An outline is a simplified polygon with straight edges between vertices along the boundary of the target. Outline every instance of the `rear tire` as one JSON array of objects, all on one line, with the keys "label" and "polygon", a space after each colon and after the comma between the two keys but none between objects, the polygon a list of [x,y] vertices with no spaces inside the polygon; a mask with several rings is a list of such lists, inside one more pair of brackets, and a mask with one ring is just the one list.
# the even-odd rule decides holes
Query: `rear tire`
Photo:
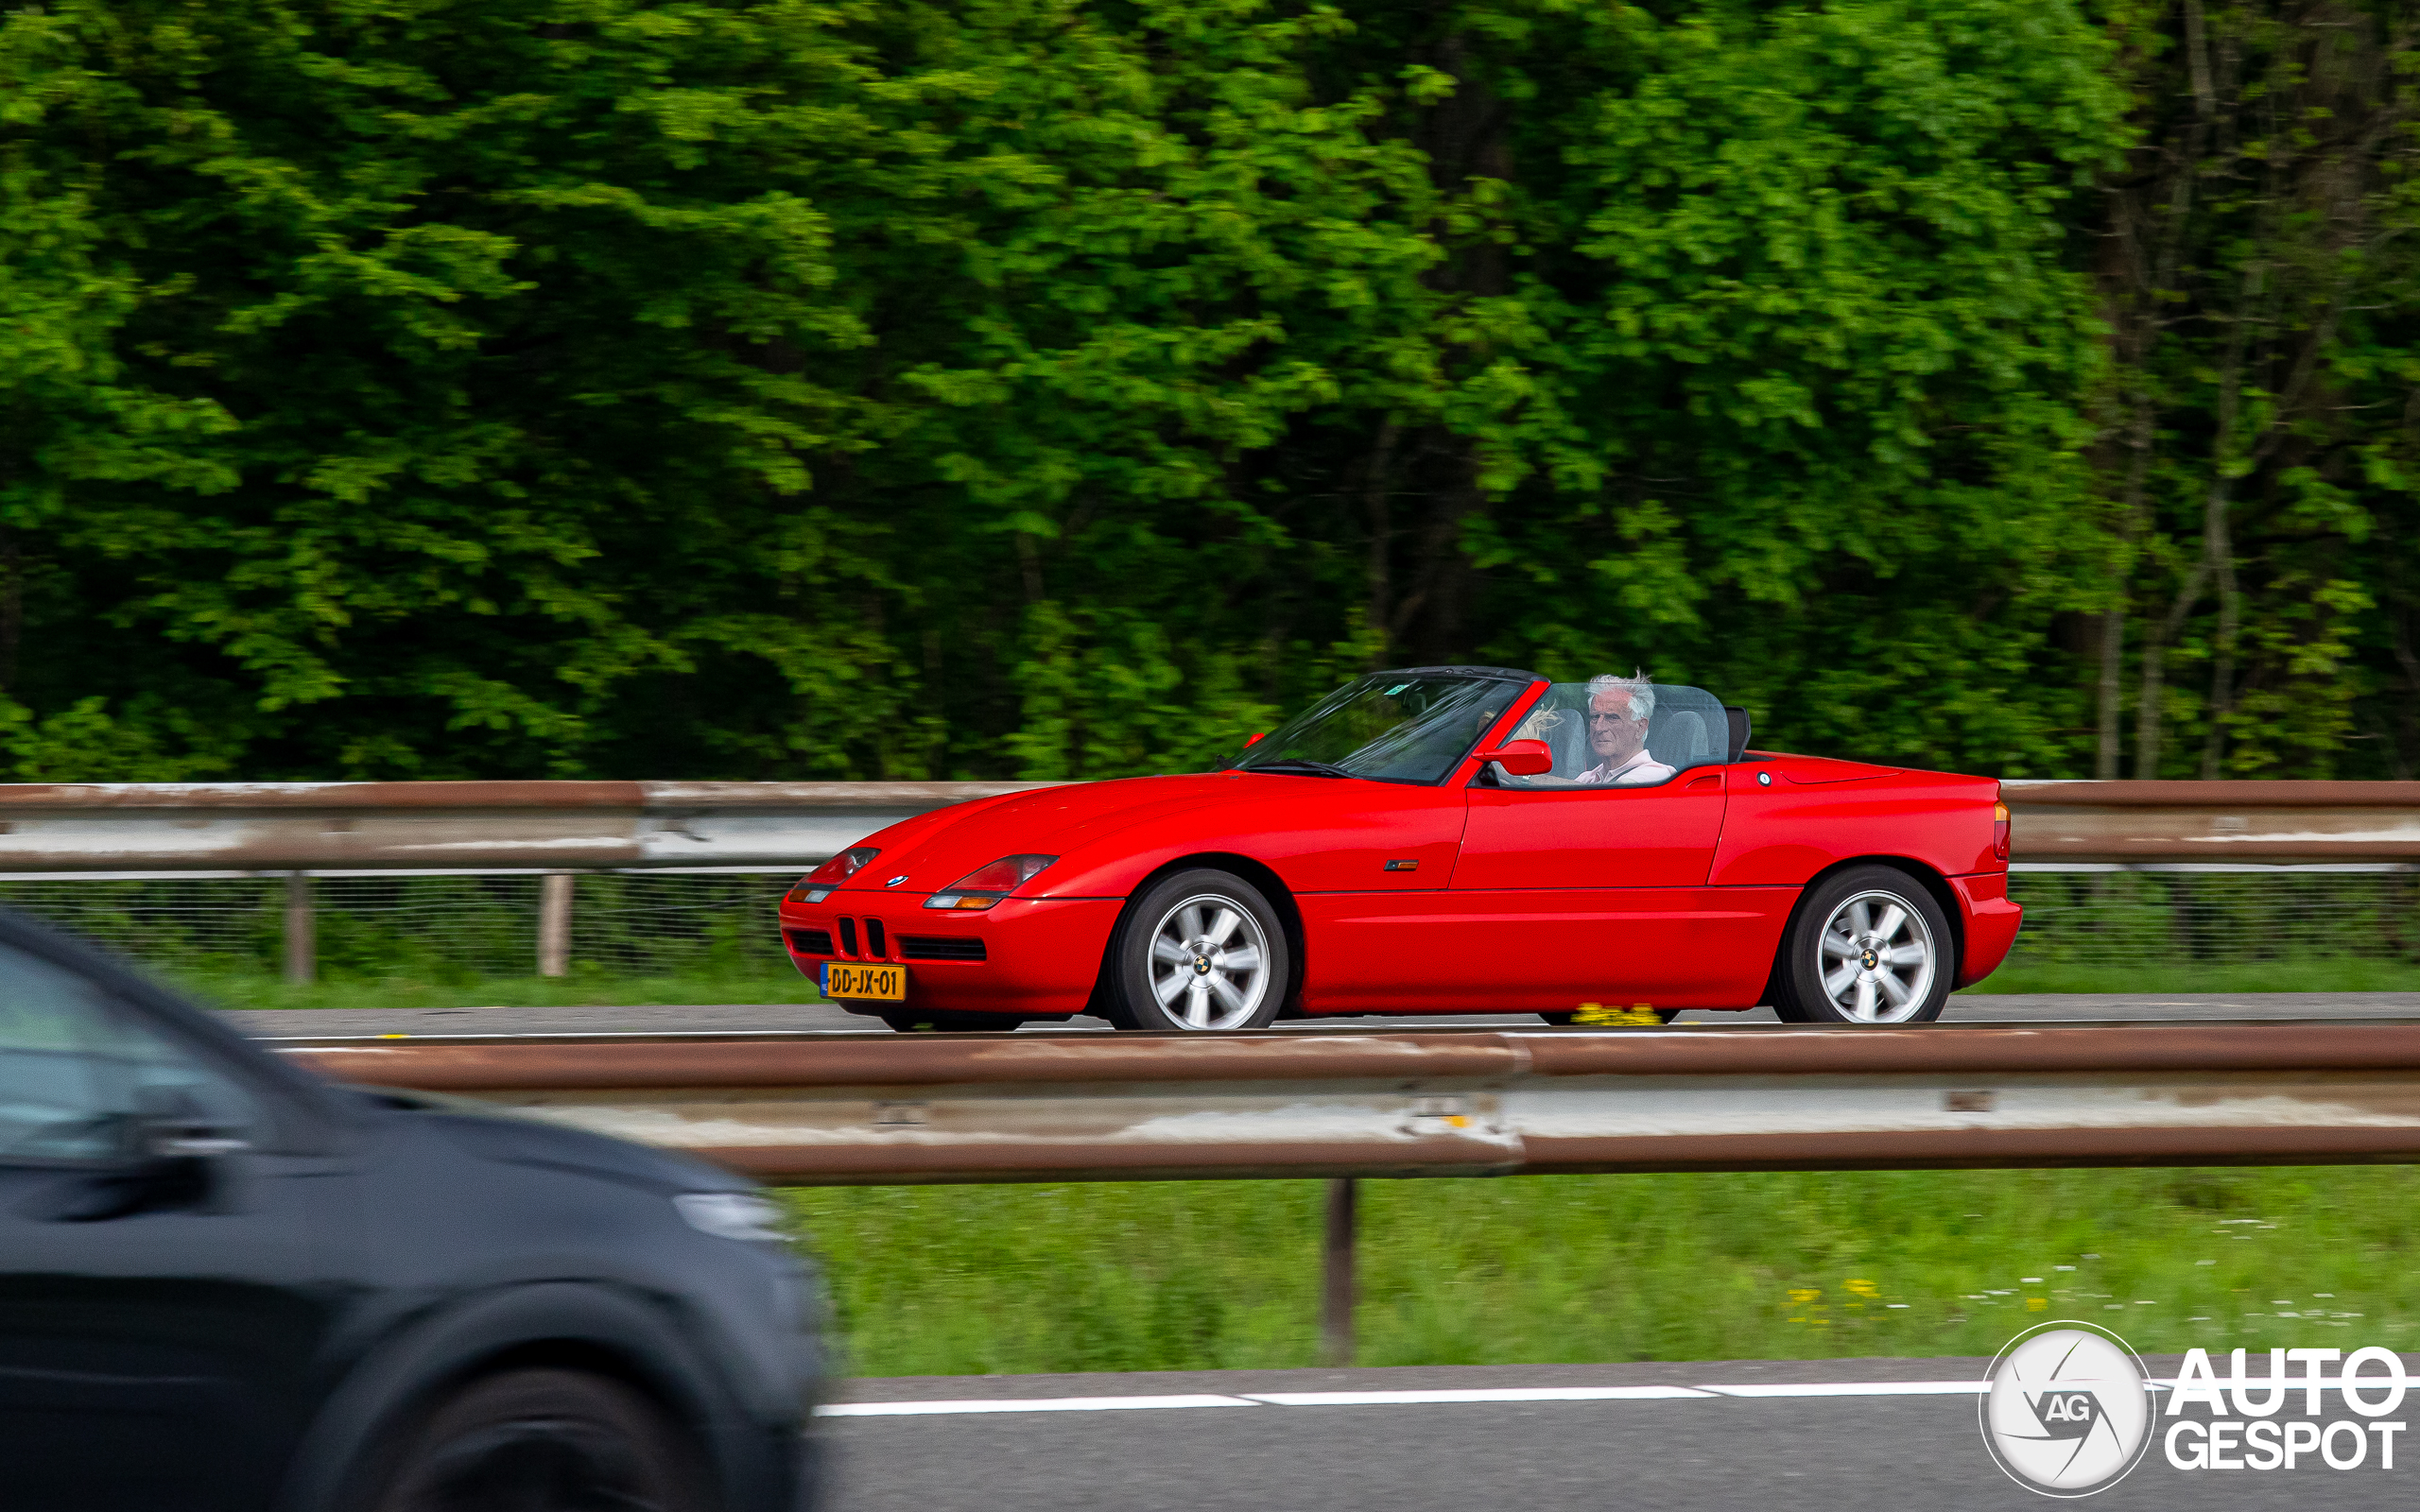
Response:
[{"label": "rear tire", "polygon": [[1019,1028],[1025,1021],[1017,1016],[960,1012],[898,1011],[880,1014],[883,1022],[894,1031],[905,1033],[950,1032],[1005,1032]]},{"label": "rear tire", "polygon": [[1935,1021],[1945,1007],[1956,969],[1955,942],[1946,916],[1925,885],[1894,868],[1870,864],[1849,868],[1824,880],[1803,900],[1776,962],[1772,998],[1776,1016],[1789,1023],[1902,1024]]},{"label": "rear tire", "polygon": [[473,1383],[436,1407],[402,1450],[374,1505],[376,1512],[706,1512],[711,1504],[695,1455],[677,1426],[640,1392],[617,1381],[572,1369],[534,1368],[510,1371]]},{"label": "rear tire", "polygon": [[1290,952],[1281,919],[1262,891],[1235,874],[1206,868],[1173,873],[1139,896],[1110,946],[1106,975],[1112,1022],[1121,1028],[1188,1033],[1235,1032],[1264,1027],[1273,1021],[1284,1005],[1292,979]]}]

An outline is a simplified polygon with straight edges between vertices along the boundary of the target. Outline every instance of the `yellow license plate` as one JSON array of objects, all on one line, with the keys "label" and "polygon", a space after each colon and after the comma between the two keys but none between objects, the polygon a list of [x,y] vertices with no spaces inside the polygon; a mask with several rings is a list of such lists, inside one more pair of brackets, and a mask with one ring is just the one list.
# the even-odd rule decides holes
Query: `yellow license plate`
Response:
[{"label": "yellow license plate", "polygon": [[826,997],[888,1001],[905,1001],[906,969],[895,965],[874,966],[830,962],[821,967],[821,988]]}]

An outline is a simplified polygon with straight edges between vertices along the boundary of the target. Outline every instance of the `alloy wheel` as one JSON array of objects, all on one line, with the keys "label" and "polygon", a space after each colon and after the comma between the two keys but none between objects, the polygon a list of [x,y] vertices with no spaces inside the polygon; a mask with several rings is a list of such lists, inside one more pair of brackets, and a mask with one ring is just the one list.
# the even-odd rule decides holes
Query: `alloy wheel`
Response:
[{"label": "alloy wheel", "polygon": [[1902,898],[1879,890],[1856,893],[1837,905],[1821,933],[1819,968],[1825,995],[1843,1018],[1859,1022],[1897,1022],[1910,1020],[1928,1000],[1938,955],[1931,929],[1920,912]]},{"label": "alloy wheel", "polygon": [[1151,936],[1150,965],[1152,994],[1162,1009],[1184,1029],[1216,1031],[1235,1028],[1251,1021],[1269,991],[1269,947],[1259,923],[1238,902],[1214,893],[1184,898],[1164,912]]}]

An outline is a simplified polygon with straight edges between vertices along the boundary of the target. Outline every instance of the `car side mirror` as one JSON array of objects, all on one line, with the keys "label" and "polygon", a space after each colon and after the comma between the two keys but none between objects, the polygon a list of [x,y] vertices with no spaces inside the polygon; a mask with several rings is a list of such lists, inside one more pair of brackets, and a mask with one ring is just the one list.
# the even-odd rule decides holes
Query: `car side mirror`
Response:
[{"label": "car side mirror", "polygon": [[207,1160],[249,1150],[251,1144],[237,1130],[199,1120],[183,1119],[147,1120],[139,1125],[139,1141],[144,1153],[155,1160]]},{"label": "car side mirror", "polygon": [[1478,756],[1482,762],[1495,764],[1506,775],[1523,777],[1547,775],[1553,770],[1553,755],[1546,742],[1532,739],[1508,741],[1501,747],[1480,751]]},{"label": "car side mirror", "polygon": [[109,1166],[81,1174],[45,1194],[26,1215],[60,1222],[102,1222],[157,1211],[188,1210],[207,1212],[222,1211],[230,1174],[223,1168],[224,1158],[251,1148],[239,1132],[189,1112],[164,1115],[128,1115],[122,1120],[124,1156]]},{"label": "car side mirror", "polygon": [[1244,744],[1248,747],[1258,743],[1265,738],[1267,732],[1256,732],[1249,736]]}]

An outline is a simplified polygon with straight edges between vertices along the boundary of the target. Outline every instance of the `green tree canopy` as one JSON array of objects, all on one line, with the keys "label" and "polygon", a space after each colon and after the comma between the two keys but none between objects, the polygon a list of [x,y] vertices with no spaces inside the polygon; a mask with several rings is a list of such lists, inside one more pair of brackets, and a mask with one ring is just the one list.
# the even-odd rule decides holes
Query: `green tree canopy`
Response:
[{"label": "green tree canopy", "polygon": [[1099,776],[1199,764],[1361,666],[1479,658],[1567,677],[1636,665],[1749,705],[1772,744],[2023,775],[2076,775],[2147,747],[2156,771],[2403,772],[2420,758],[2420,669],[2407,630],[2414,354],[2403,331],[2409,35],[2397,13],[1946,0],[1813,5],[1466,0],[1418,8],[1249,0],[977,0],[889,6],[710,0],[57,0],[0,17],[0,769],[16,780],[544,775],[690,777]]}]

